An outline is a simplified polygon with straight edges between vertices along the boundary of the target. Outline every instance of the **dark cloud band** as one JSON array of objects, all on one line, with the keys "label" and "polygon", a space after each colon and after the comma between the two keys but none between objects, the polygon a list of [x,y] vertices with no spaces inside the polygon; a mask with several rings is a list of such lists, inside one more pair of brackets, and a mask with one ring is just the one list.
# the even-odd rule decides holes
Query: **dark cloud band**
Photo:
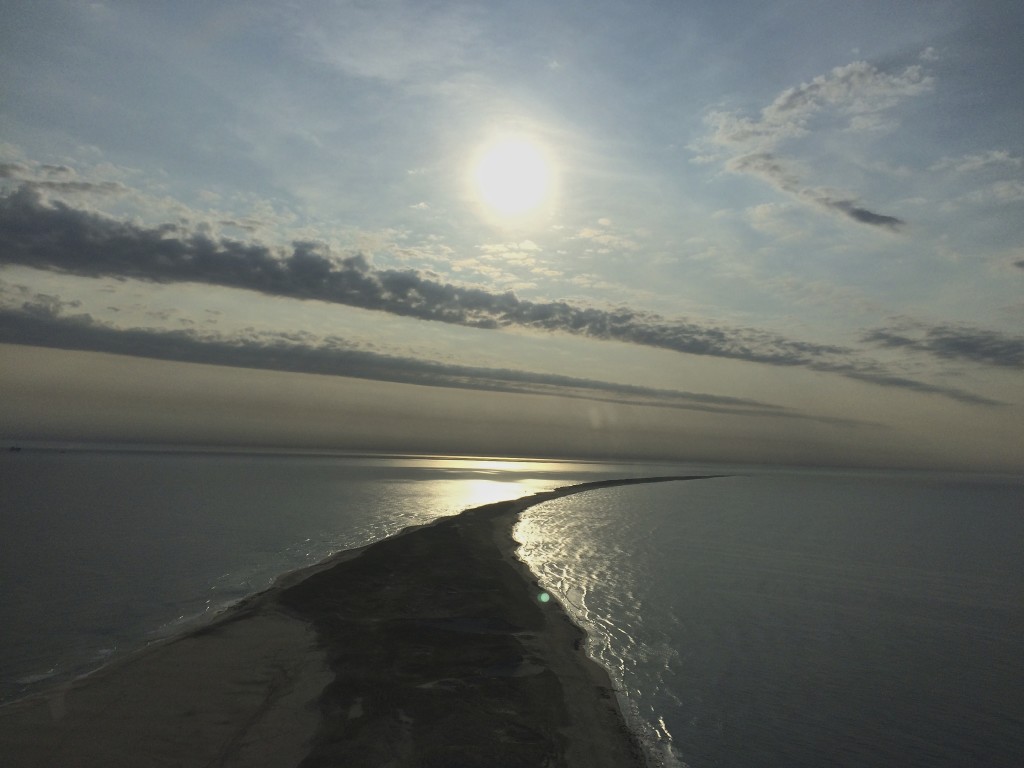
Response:
[{"label": "dark cloud band", "polygon": [[422,319],[488,329],[512,326],[562,332],[695,354],[783,365],[798,365],[846,352],[843,348],[791,340],[759,330],[722,327],[666,319],[658,315],[626,308],[606,309],[579,306],[562,301],[534,302],[518,298],[512,291],[500,293],[443,282],[413,270],[375,269],[362,254],[338,256],[316,243],[298,242],[282,252],[262,244],[211,238],[170,224],[149,228],[110,219],[60,203],[46,205],[32,189],[23,188],[0,201],[0,259],[7,262],[90,277],[117,276],[156,282],[200,282],[301,299],[313,299]]},{"label": "dark cloud band", "polygon": [[751,399],[661,389],[513,369],[497,369],[447,364],[356,349],[338,337],[318,339],[309,334],[249,334],[245,336],[201,335],[190,330],[116,329],[98,322],[86,314],[64,314],[79,307],[77,302],[63,302],[54,297],[36,295],[17,309],[0,309],[0,342],[95,351],[175,361],[348,377],[429,386],[520,394],[547,395],[634,406],[650,406],[725,415],[800,419],[847,426],[867,426],[867,422],[802,414],[780,406]]},{"label": "dark cloud band", "polygon": [[890,348],[908,349],[929,354],[945,360],[959,360],[1007,368],[1024,369],[1024,337],[1016,337],[1001,333],[967,326],[940,325],[931,327],[915,326],[911,328],[875,328],[862,337],[864,342]]},{"label": "dark cloud band", "polygon": [[798,177],[789,169],[784,161],[773,153],[761,152],[737,157],[730,161],[727,167],[734,172],[750,174],[762,178],[780,190],[797,198],[846,217],[858,223],[891,230],[895,232],[900,230],[907,224],[899,218],[874,212],[863,207],[851,200],[843,199],[836,199],[822,191],[803,187]]},{"label": "dark cloud band", "polygon": [[448,283],[418,271],[377,269],[361,254],[339,256],[318,243],[298,242],[283,250],[260,243],[215,238],[172,224],[148,227],[106,217],[59,202],[45,203],[36,189],[24,186],[0,199],[0,261],[90,277],[115,276],[154,282],[196,282],[255,291],[270,295],[329,302],[419,319],[486,329],[519,327],[647,346],[682,353],[830,372],[856,380],[950,397],[958,401],[991,405],[995,402],[955,389],[930,385],[892,375],[873,364],[854,361],[852,349],[795,340],[758,329],[701,324],[622,307],[608,310],[560,301],[537,302],[521,299],[510,291],[502,293]]}]

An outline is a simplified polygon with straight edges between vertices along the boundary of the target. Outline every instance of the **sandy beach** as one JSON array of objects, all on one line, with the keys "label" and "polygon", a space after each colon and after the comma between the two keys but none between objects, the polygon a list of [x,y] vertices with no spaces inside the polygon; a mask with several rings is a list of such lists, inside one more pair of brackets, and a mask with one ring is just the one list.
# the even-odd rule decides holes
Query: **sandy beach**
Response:
[{"label": "sandy beach", "polygon": [[643,752],[625,723],[606,671],[584,655],[584,634],[555,601],[545,596],[527,567],[516,558],[512,530],[521,511],[536,503],[600,487],[698,478],[669,477],[587,483],[477,508],[413,529],[281,579],[274,588],[246,600],[207,626],[149,648],[56,690],[0,708],[0,761],[6,766],[524,766],[643,766]]}]

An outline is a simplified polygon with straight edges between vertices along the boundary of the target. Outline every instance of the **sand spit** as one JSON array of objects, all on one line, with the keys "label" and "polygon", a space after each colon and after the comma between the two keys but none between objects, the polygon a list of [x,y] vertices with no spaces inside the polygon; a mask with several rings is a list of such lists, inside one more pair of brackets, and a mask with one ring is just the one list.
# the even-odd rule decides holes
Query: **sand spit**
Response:
[{"label": "sand spit", "polygon": [[583,654],[583,633],[554,600],[541,603],[535,578],[516,556],[511,531],[521,511],[543,501],[600,487],[699,478],[667,477],[593,482],[481,507],[406,532],[289,577],[278,586],[248,600],[208,626],[146,650],[54,691],[0,708],[0,763],[6,766],[299,766],[382,766],[426,768],[488,766],[620,768],[643,765],[642,751],[625,725],[606,671]]}]

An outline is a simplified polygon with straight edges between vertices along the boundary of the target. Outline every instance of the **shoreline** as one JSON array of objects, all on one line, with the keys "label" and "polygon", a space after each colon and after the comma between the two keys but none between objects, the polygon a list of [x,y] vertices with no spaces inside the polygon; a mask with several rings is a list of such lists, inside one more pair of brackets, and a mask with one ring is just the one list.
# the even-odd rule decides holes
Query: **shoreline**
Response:
[{"label": "shoreline", "polygon": [[518,557],[512,531],[521,511],[545,501],[603,487],[717,477],[702,475],[594,481],[466,510],[280,577],[271,588],[241,601],[205,626],[158,643],[70,683],[0,707],[0,750],[6,765],[304,765],[476,765],[643,766],[646,758],[636,736],[629,730],[605,668],[585,655],[585,633],[553,598],[542,603],[536,577]]}]

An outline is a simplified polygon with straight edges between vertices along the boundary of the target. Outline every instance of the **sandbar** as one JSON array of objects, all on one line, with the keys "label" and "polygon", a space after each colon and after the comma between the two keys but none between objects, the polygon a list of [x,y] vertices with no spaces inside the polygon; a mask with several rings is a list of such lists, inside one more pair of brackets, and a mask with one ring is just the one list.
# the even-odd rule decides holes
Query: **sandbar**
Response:
[{"label": "sandbar", "polygon": [[24,766],[254,766],[441,768],[484,766],[623,768],[646,765],[642,748],[626,724],[606,670],[584,654],[585,636],[554,598],[543,601],[534,575],[516,556],[512,530],[521,511],[540,502],[601,487],[700,478],[691,476],[597,481],[476,508],[420,526],[283,578],[273,587],[240,603],[206,626],[148,648],[67,685],[0,708],[0,764],[14,768]]}]

